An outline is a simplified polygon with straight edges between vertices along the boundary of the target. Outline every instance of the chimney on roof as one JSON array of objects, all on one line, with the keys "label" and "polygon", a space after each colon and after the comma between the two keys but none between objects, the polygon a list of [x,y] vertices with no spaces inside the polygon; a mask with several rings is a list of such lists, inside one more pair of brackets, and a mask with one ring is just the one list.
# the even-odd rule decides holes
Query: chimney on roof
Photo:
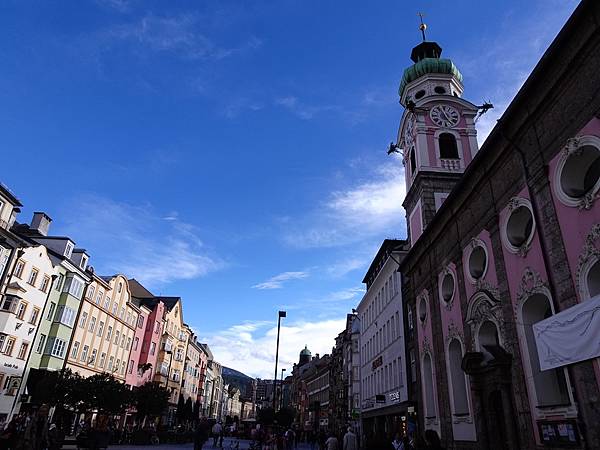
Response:
[{"label": "chimney on roof", "polygon": [[44,236],[47,236],[52,219],[44,212],[34,212],[30,227],[32,229],[34,229]]}]

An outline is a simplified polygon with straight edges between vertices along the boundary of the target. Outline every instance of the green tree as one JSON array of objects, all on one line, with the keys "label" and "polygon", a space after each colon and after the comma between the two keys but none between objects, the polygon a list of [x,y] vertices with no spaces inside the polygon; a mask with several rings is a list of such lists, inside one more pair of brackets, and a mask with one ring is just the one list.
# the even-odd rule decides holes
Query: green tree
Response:
[{"label": "green tree", "polygon": [[133,391],[133,405],[135,406],[138,419],[145,419],[149,417],[156,417],[161,415],[167,408],[169,403],[170,393],[165,387],[158,383],[154,382],[148,382]]},{"label": "green tree", "polygon": [[121,413],[132,403],[131,392],[126,386],[112,375],[107,373],[102,373],[91,376],[82,380],[81,386],[85,393],[81,393],[87,410],[94,410],[102,413],[113,414],[117,414]]},{"label": "green tree", "polygon": [[192,412],[194,422],[198,421],[200,417],[201,405],[200,400],[198,399],[194,402],[193,409],[193,414]]},{"label": "green tree", "polygon": [[176,416],[178,423],[182,423],[185,419],[185,403],[184,399],[183,394],[180,393],[178,399],[176,414]]},{"label": "green tree", "polygon": [[265,407],[267,408],[262,408],[258,410],[257,417],[259,423],[266,426],[273,424],[273,423],[275,419],[275,413],[274,409],[270,407]]},{"label": "green tree", "polygon": [[184,409],[184,420],[187,422],[191,422],[193,419],[193,406],[191,398],[189,396],[185,402]]},{"label": "green tree", "polygon": [[291,426],[293,422],[296,415],[296,411],[291,408],[287,407],[279,410],[275,415],[275,419],[279,425],[286,428]]}]

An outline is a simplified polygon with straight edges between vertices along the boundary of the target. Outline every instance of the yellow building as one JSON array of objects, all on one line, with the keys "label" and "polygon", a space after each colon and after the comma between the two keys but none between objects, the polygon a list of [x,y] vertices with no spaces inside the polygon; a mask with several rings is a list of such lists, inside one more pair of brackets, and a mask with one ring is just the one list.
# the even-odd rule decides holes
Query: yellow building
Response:
[{"label": "yellow building", "polygon": [[172,422],[174,414],[181,391],[188,341],[191,333],[183,321],[182,304],[180,297],[154,297],[154,301],[162,301],[165,306],[160,352],[158,356],[155,380],[167,387],[171,393],[168,420]]},{"label": "yellow building", "polygon": [[86,377],[99,373],[108,372],[124,383],[127,375],[137,369],[137,363],[129,358],[135,337],[135,330],[138,319],[139,310],[131,301],[131,296],[127,280],[123,275],[117,275],[110,277],[101,277],[94,275],[92,281],[86,290],[68,352],[68,357],[66,366]]}]

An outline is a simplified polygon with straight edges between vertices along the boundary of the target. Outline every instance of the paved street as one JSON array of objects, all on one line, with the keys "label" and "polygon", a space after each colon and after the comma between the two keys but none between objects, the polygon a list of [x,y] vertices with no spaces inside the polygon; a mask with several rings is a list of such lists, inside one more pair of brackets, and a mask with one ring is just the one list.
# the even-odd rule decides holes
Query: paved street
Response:
[{"label": "paved street", "polygon": [[[162,450],[187,449],[193,449],[193,443],[189,443],[187,444],[176,444],[152,446],[111,446],[110,449],[127,450],[139,450],[143,449]],[[239,449],[243,450],[248,448],[250,441],[246,440],[241,440],[225,439],[223,445],[223,450],[235,449],[235,443],[239,442]],[[212,447],[212,441],[209,441],[203,448],[203,450],[213,450],[219,447]],[[311,447],[305,444],[299,444],[296,450],[309,450]]]}]

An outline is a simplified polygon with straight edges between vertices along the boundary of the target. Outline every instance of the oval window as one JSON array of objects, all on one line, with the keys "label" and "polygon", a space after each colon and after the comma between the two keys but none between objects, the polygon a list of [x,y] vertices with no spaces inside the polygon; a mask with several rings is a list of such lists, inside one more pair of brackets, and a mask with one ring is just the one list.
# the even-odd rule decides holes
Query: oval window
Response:
[{"label": "oval window", "polygon": [[485,250],[482,246],[478,245],[472,251],[469,257],[468,265],[469,273],[473,279],[478,279],[482,277],[485,272],[487,264],[487,256]]},{"label": "oval window", "polygon": [[589,271],[587,277],[587,281],[588,289],[590,297],[594,297],[600,293],[600,261],[596,261]]},{"label": "oval window", "polygon": [[416,92],[415,97],[417,99],[419,99],[425,96],[426,93],[425,90],[418,90],[420,91]]},{"label": "oval window", "polygon": [[426,299],[422,298],[419,303],[418,309],[419,319],[422,322],[424,322],[427,316],[427,308]]},{"label": "oval window", "polygon": [[444,94],[446,93],[446,89],[442,86],[437,86],[434,88],[434,92],[438,94]]},{"label": "oval window", "polygon": [[533,216],[530,209],[527,207],[522,205],[513,210],[507,222],[506,230],[508,241],[515,247],[520,247],[527,243],[531,236],[533,231]]},{"label": "oval window", "polygon": [[563,191],[569,196],[575,198],[579,198],[583,197],[594,188],[600,177],[600,152],[595,146],[587,145],[582,147],[568,157],[562,170],[560,177],[560,184]]},{"label": "oval window", "polygon": [[447,303],[452,299],[454,292],[454,277],[449,273],[444,276],[442,280],[441,291],[443,300]]}]

